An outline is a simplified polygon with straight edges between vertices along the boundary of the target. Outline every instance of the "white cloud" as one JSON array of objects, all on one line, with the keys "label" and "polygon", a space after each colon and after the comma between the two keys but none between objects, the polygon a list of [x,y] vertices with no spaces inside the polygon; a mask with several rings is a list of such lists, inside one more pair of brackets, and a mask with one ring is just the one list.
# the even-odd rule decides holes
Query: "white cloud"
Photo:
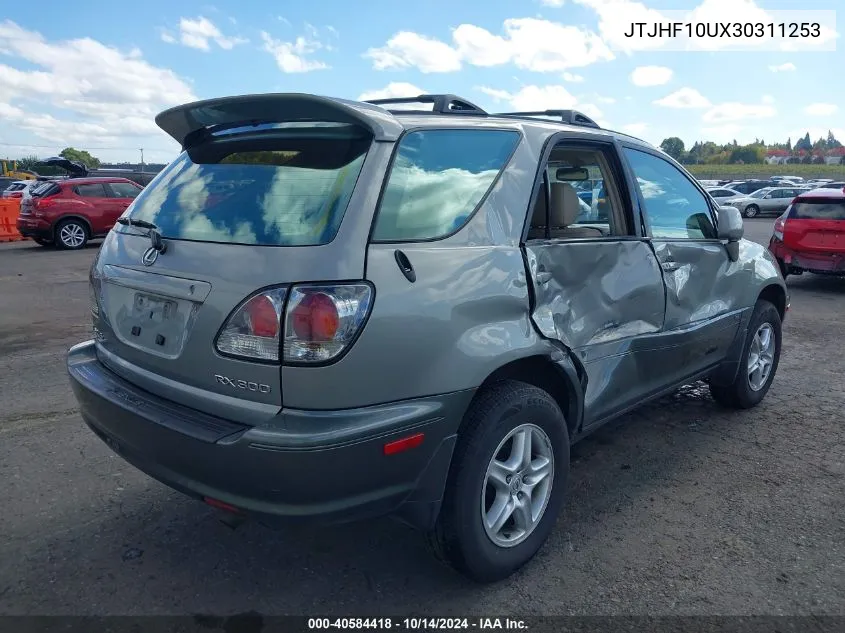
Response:
[{"label": "white cloud", "polygon": [[[365,91],[358,96],[356,100],[365,101],[379,99],[411,97],[415,97],[426,93],[426,90],[410,83],[404,82],[392,82],[383,88]],[[404,104],[397,104],[390,107],[394,109],[401,109]],[[409,107],[414,107],[412,103]],[[419,108],[419,104],[415,107]]]},{"label": "white cloud", "polygon": [[775,103],[775,99],[773,96],[769,95],[763,95],[761,98],[761,102],[765,104],[773,104]]},{"label": "white cloud", "polygon": [[540,0],[540,3],[545,6],[556,8],[562,7],[565,3],[565,0]]},{"label": "white cloud", "polygon": [[[57,151],[66,145],[97,147],[108,146],[133,148],[127,157],[136,158],[138,147],[147,146],[147,160],[171,159],[179,148],[153,123],[154,116],[163,109],[197,99],[190,84],[169,69],[156,66],[146,61],[139,50],[122,51],[90,38],[48,42],[41,34],[23,28],[10,20],[0,22],[0,49],[16,66],[0,65],[0,93],[4,100],[0,114],[18,130],[24,130],[57,145]],[[53,107],[52,113],[44,114],[44,106]],[[26,106],[18,102],[27,99]],[[160,150],[157,158],[154,149]]]},{"label": "white cloud", "polygon": [[710,106],[709,100],[696,90],[694,88],[684,87],[661,99],[654,101],[654,104],[666,107],[686,109],[691,108],[705,108]]},{"label": "white cloud", "polygon": [[573,83],[581,83],[585,81],[583,76],[567,72],[562,73],[562,77],[565,81]]},{"label": "white cloud", "polygon": [[703,136],[708,140],[718,144],[726,144],[736,139],[740,142],[737,138],[738,134],[744,131],[744,126],[736,124],[724,124],[726,125],[703,127],[701,130]]},{"label": "white cloud", "polygon": [[581,28],[535,18],[507,19],[503,24],[503,35],[496,35],[481,27],[471,24],[461,24],[452,31],[452,45],[437,39],[409,31],[396,33],[383,47],[369,49],[364,56],[372,60],[375,70],[415,68],[424,73],[453,72],[461,69],[463,63],[481,67],[498,66],[511,63],[522,69],[538,72],[558,72],[599,62],[612,60],[614,55],[594,32]]},{"label": "white cloud", "polygon": [[165,42],[165,43],[174,44],[178,41],[169,31],[165,30],[161,30],[160,34],[161,40]]},{"label": "white cloud", "polygon": [[393,36],[383,48],[371,48],[365,53],[365,57],[372,59],[375,70],[400,69],[414,67],[424,73],[450,72],[459,70],[461,66],[459,54],[450,46],[438,40],[426,37],[410,31],[402,31]]},{"label": "white cloud", "polygon": [[[179,42],[185,46],[208,52],[211,48],[211,42],[215,43],[222,49],[229,50],[238,44],[245,43],[247,40],[241,38],[225,36],[215,24],[203,16],[195,18],[181,18],[179,25]],[[164,30],[161,35],[162,40],[169,43],[174,43],[176,38]]]},{"label": "white cloud", "polygon": [[744,104],[736,102],[730,102],[717,105],[710,109],[703,115],[702,120],[709,123],[721,124],[748,119],[756,119],[774,117],[777,113],[776,109],[770,105],[766,105]]},{"label": "white cloud", "polygon": [[266,32],[262,32],[261,36],[264,43],[263,50],[273,55],[280,70],[285,73],[303,73],[330,68],[327,64],[317,60],[309,59],[309,56],[324,47],[319,41],[301,36],[292,42],[283,41],[274,39]]},{"label": "white cloud", "polygon": [[663,85],[672,80],[673,72],[670,68],[659,66],[642,66],[634,69],[630,77],[633,84],[640,87],[647,87]]},{"label": "white cloud", "polygon": [[514,92],[482,86],[475,89],[487,95],[497,102],[506,101],[514,111],[537,111],[575,109],[592,118],[602,127],[609,127],[606,121],[602,120],[603,113],[596,105],[588,102],[582,102],[560,85],[549,85],[543,86],[527,85]]},{"label": "white cloud", "polygon": [[640,135],[644,133],[649,127],[647,123],[641,122],[634,123],[628,124],[622,126],[622,130],[633,135]]},{"label": "white cloud", "polygon": [[651,38],[643,37],[626,38],[624,34],[630,31],[632,24],[642,22],[650,24],[657,22],[666,21],[661,12],[650,8],[641,3],[628,0],[573,0],[577,3],[592,9],[599,16],[599,32],[602,38],[611,48],[628,53],[635,51],[650,50],[661,48],[668,38],[664,37]]},{"label": "white cloud", "polygon": [[796,70],[796,66],[791,62],[787,62],[779,65],[770,65],[769,70],[773,72],[787,72]]},{"label": "white cloud", "polygon": [[834,114],[838,111],[838,107],[836,104],[822,103],[814,103],[807,106],[804,110],[805,113],[812,116],[830,116]]}]

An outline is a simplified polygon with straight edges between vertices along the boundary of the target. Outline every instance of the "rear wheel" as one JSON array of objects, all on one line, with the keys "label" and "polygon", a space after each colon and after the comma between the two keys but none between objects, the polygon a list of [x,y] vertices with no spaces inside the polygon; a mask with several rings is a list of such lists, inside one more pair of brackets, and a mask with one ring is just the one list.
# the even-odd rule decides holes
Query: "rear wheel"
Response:
[{"label": "rear wheel", "polygon": [[82,248],[86,245],[89,238],[87,228],[82,221],[74,219],[65,220],[58,224],[55,230],[55,243],[59,248],[67,250],[77,250]]},{"label": "rear wheel", "polygon": [[759,213],[759,207],[755,205],[750,205],[746,207],[743,213],[744,217],[748,218],[752,218],[756,217]]},{"label": "rear wheel", "polygon": [[729,408],[744,409],[754,407],[762,401],[770,387],[778,367],[782,340],[780,315],[775,306],[768,301],[758,300],[750,320],[740,366],[733,383],[726,385],[710,384],[711,394],[718,403]]},{"label": "rear wheel", "polygon": [[456,448],[440,514],[435,530],[429,534],[429,541],[438,557],[477,582],[492,582],[506,578],[532,559],[553,529],[564,499],[569,465],[569,440],[565,418],[554,399],[543,390],[523,382],[505,381],[493,386],[479,395],[469,410]]}]

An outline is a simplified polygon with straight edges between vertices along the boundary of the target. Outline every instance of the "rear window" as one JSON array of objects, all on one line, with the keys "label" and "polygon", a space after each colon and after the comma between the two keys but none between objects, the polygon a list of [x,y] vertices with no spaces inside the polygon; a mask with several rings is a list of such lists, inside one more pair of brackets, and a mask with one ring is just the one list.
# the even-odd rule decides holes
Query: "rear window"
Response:
[{"label": "rear window", "polygon": [[280,246],[320,245],[330,242],[337,233],[373,137],[355,126],[312,126],[226,135],[184,152],[138,194],[128,212],[131,218],[155,223],[163,237],[195,241]]},{"label": "rear window", "polygon": [[399,144],[381,202],[373,234],[373,241],[410,241],[438,239],[455,232],[463,226],[487,193],[512,154],[519,140],[519,132],[498,130],[461,129],[457,130],[423,130],[405,134]]},{"label": "rear window", "polygon": [[52,182],[45,182],[34,187],[30,190],[32,196],[41,197],[49,195],[54,195],[60,191],[60,187]]},{"label": "rear window", "polygon": [[845,220],[845,200],[806,199],[793,204],[790,214],[790,218],[797,219],[830,220]]}]

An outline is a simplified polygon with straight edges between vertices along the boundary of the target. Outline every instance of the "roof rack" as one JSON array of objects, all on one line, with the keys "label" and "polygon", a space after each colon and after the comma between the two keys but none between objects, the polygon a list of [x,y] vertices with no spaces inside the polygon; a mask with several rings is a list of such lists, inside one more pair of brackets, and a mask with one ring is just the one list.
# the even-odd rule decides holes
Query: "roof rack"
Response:
[{"label": "roof rack", "polygon": [[[461,97],[451,94],[425,94],[414,97],[405,97],[368,100],[364,102],[377,105],[428,103],[434,104],[432,111],[422,110],[426,113],[449,114],[464,114],[487,115],[487,112],[471,102]],[[388,110],[392,112],[410,113],[417,111],[401,110]]]},{"label": "roof rack", "polygon": [[597,123],[582,113],[575,110],[547,110],[545,111],[513,112],[496,113],[491,116],[533,117],[559,117],[562,122],[571,125],[577,125],[601,129]]}]

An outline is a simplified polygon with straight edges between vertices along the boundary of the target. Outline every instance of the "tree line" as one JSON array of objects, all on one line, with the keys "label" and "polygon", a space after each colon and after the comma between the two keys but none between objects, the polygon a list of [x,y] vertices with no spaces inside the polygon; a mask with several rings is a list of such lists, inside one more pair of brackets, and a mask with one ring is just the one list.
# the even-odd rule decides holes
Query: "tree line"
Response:
[{"label": "tree line", "polygon": [[787,164],[821,164],[825,162],[825,156],[838,156],[840,164],[845,164],[845,148],[830,130],[827,136],[812,142],[808,133],[793,144],[791,138],[784,143],[767,144],[763,139],[755,139],[754,143],[739,145],[735,139],[732,143],[721,145],[709,141],[696,143],[687,150],[683,141],[678,137],[665,138],[660,145],[662,150],[683,164],[762,164],[768,156],[784,157]]}]

